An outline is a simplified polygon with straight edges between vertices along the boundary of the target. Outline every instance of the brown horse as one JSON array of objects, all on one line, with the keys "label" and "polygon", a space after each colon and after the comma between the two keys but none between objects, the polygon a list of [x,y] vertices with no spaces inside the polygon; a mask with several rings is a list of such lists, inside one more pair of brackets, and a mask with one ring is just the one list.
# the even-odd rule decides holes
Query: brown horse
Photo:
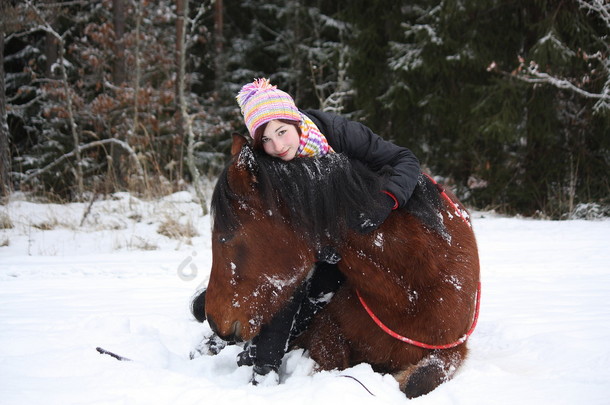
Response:
[{"label": "brown horse", "polygon": [[[479,275],[479,263],[476,242],[466,211],[453,194],[449,197],[429,178],[422,176],[407,206],[396,211],[376,230],[367,234],[359,233],[353,224],[376,206],[385,179],[339,154],[330,154],[320,158],[296,158],[289,162],[273,159],[252,150],[243,136],[233,135],[232,160],[218,180],[213,197],[212,268],[205,301],[206,314],[212,328],[221,337],[228,340],[245,341],[252,339],[289,301],[297,289],[307,280],[320,247],[332,245],[342,257],[337,266],[347,279],[330,302],[313,320],[308,329],[294,343],[305,348],[321,369],[342,369],[363,362],[371,364],[376,371],[392,373],[408,397],[424,395],[451,377],[467,355],[466,337],[476,321]],[[378,318],[391,332],[376,324],[372,317]]]}]

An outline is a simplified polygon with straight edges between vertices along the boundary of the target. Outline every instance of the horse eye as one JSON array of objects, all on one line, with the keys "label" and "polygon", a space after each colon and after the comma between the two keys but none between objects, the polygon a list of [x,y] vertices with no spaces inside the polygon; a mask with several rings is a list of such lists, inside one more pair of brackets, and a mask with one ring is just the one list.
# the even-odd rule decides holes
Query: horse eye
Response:
[{"label": "horse eye", "polygon": [[228,234],[230,235],[222,235],[218,237],[218,241],[222,244],[229,242],[235,236],[232,234]]}]

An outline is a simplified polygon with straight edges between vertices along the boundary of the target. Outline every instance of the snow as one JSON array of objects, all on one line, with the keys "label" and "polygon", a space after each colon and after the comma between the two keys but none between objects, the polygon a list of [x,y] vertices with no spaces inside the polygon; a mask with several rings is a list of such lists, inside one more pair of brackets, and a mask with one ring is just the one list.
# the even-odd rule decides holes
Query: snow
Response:
[{"label": "snow", "polygon": [[[314,363],[300,350],[285,356],[280,386],[249,386],[250,368],[236,366],[237,346],[227,346],[220,354],[189,359],[189,354],[210,330],[207,324],[198,324],[189,313],[189,301],[196,290],[207,282],[211,260],[209,220],[189,193],[184,192],[156,201],[144,201],[125,194],[90,204],[34,204],[16,194],[7,205],[0,207],[0,328],[0,404],[216,404],[227,403],[256,404],[407,404],[393,377],[374,373],[366,363],[346,370],[314,373]],[[490,213],[474,212],[472,218],[480,249],[483,288],[481,312],[478,327],[469,341],[470,355],[453,380],[411,402],[421,404],[608,404],[610,394],[610,220],[546,221],[503,217]],[[193,226],[199,234],[164,236],[157,232],[171,219],[183,227]],[[122,362],[96,352],[98,345],[135,361]]]}]

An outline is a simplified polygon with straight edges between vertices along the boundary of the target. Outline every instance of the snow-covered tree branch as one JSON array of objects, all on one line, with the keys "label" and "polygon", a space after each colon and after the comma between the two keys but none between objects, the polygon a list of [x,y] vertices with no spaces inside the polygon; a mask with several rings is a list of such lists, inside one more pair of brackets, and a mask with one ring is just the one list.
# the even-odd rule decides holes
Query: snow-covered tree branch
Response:
[{"label": "snow-covered tree branch", "polygon": [[[488,66],[487,71],[496,71],[524,82],[535,84],[545,84],[560,89],[567,90],[586,98],[597,100],[593,108],[593,112],[610,111],[610,46],[608,42],[602,42],[600,46],[604,48],[590,54],[580,50],[576,51],[568,50],[570,55],[574,55],[580,57],[589,64],[589,70],[582,77],[574,78],[561,77],[541,70],[539,64],[533,60],[527,62],[523,57],[519,56],[519,66],[510,73],[499,70],[494,61]],[[587,13],[601,20],[610,29],[610,2],[603,0],[577,0],[580,8],[585,9]],[[604,83],[601,89],[597,92],[587,90],[586,86],[590,83],[593,76],[603,77]],[[553,35],[549,34],[545,39]]]},{"label": "snow-covered tree branch", "polygon": [[79,155],[85,150],[102,146],[108,144],[114,144],[124,149],[128,153],[136,168],[137,173],[140,177],[144,176],[144,171],[140,163],[134,150],[126,142],[113,138],[107,139],[92,142],[84,145],[80,145],[72,151],[61,156],[51,163],[44,167],[36,170],[20,178],[22,182],[28,182],[56,167],[64,161]]}]

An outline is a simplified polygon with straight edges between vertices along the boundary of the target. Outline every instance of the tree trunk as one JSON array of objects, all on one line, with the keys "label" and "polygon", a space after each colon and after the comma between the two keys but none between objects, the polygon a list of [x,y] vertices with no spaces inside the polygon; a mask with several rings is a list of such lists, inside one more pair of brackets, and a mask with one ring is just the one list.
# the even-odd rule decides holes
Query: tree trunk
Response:
[{"label": "tree trunk", "polygon": [[61,78],[67,102],[67,109],[71,134],[73,139],[75,156],[76,158],[74,174],[77,188],[76,193],[76,200],[81,201],[84,196],[84,187],[83,164],[82,156],[80,152],[80,138],[79,131],[76,124],[73,109],[72,94],[72,90],[69,82],[64,60],[65,50],[66,43],[61,36],[55,32],[59,41],[59,56],[58,61],[60,65]]},{"label": "tree trunk", "polygon": [[223,25],[224,25],[223,18],[224,7],[223,6],[223,0],[215,0],[214,17],[214,25],[215,57],[215,89],[217,94],[221,93],[223,79],[225,75],[225,67],[223,55],[224,44]]},{"label": "tree trunk", "polygon": [[176,25],[175,52],[175,68],[176,72],[175,95],[176,112],[175,116],[176,126],[176,136],[183,141],[180,145],[177,174],[182,178],[183,174],[183,166],[185,130],[185,114],[182,108],[183,99],[184,97],[185,69],[184,65],[185,61],[186,25],[186,20],[188,17],[188,0],[176,0],[176,16],[177,14]]},{"label": "tree trunk", "polygon": [[119,86],[126,81],[125,59],[125,46],[124,42],[125,24],[125,13],[124,0],[113,0],[113,18],[115,38],[114,41],[114,47],[115,57],[113,65],[113,81],[115,85]]},{"label": "tree trunk", "polygon": [[138,0],[136,14],[135,44],[135,57],[134,92],[134,111],[132,131],[133,136],[137,135],[139,124],[139,95],[141,75],[140,47],[140,33],[142,14],[142,0]]},{"label": "tree trunk", "polygon": [[52,78],[56,76],[52,70],[53,65],[57,62],[58,56],[58,42],[54,35],[50,33],[45,33],[45,43],[44,48],[46,60],[45,73],[47,78]]},{"label": "tree trunk", "polygon": [[[58,40],[52,33],[46,32],[44,40],[44,52],[46,60],[45,63],[45,76],[48,78],[58,78],[58,75],[52,71],[53,67],[57,62],[58,58]],[[51,27],[54,25],[56,17],[56,13],[50,12],[46,14],[46,19]],[[55,0],[44,0],[44,6],[50,5]]]},{"label": "tree trunk", "polygon": [[176,115],[176,132],[178,136],[183,139],[184,135],[184,117],[182,113],[181,106],[184,88],[184,80],[185,70],[183,65],[185,60],[185,37],[186,31],[185,14],[188,7],[188,0],[176,0],[176,13],[177,17],[176,21],[175,58],[176,77],[175,90],[175,99],[178,113]]},{"label": "tree trunk", "polygon": [[4,40],[5,34],[4,29],[4,25],[0,23],[0,197],[5,197],[9,195],[11,191],[10,173],[11,161],[11,155],[9,149],[9,131],[7,122],[5,84],[4,61],[3,57],[4,51]]},{"label": "tree trunk", "polygon": [[[114,84],[119,88],[127,79],[125,64],[125,45],[124,41],[125,25],[125,13],[124,0],[113,0],[113,16],[114,32],[115,36],[114,41],[114,57],[112,73],[112,79]],[[110,154],[111,158],[109,162],[112,166],[112,171],[115,183],[120,187],[124,185],[126,172],[124,172],[121,162],[121,156],[122,150],[113,143],[110,145]],[[114,137],[119,140],[123,141],[125,136],[119,132]]]},{"label": "tree trunk", "polygon": [[178,127],[183,140],[186,134],[187,154],[187,165],[192,178],[192,184],[199,199],[204,215],[208,214],[206,198],[201,187],[200,173],[195,163],[194,152],[196,146],[195,135],[193,131],[191,119],[188,113],[187,103],[185,95],[186,81],[186,41],[187,19],[189,12],[189,7],[188,0],[177,0],[176,53],[177,85],[177,99],[179,110],[177,115],[179,118],[179,123]]}]

